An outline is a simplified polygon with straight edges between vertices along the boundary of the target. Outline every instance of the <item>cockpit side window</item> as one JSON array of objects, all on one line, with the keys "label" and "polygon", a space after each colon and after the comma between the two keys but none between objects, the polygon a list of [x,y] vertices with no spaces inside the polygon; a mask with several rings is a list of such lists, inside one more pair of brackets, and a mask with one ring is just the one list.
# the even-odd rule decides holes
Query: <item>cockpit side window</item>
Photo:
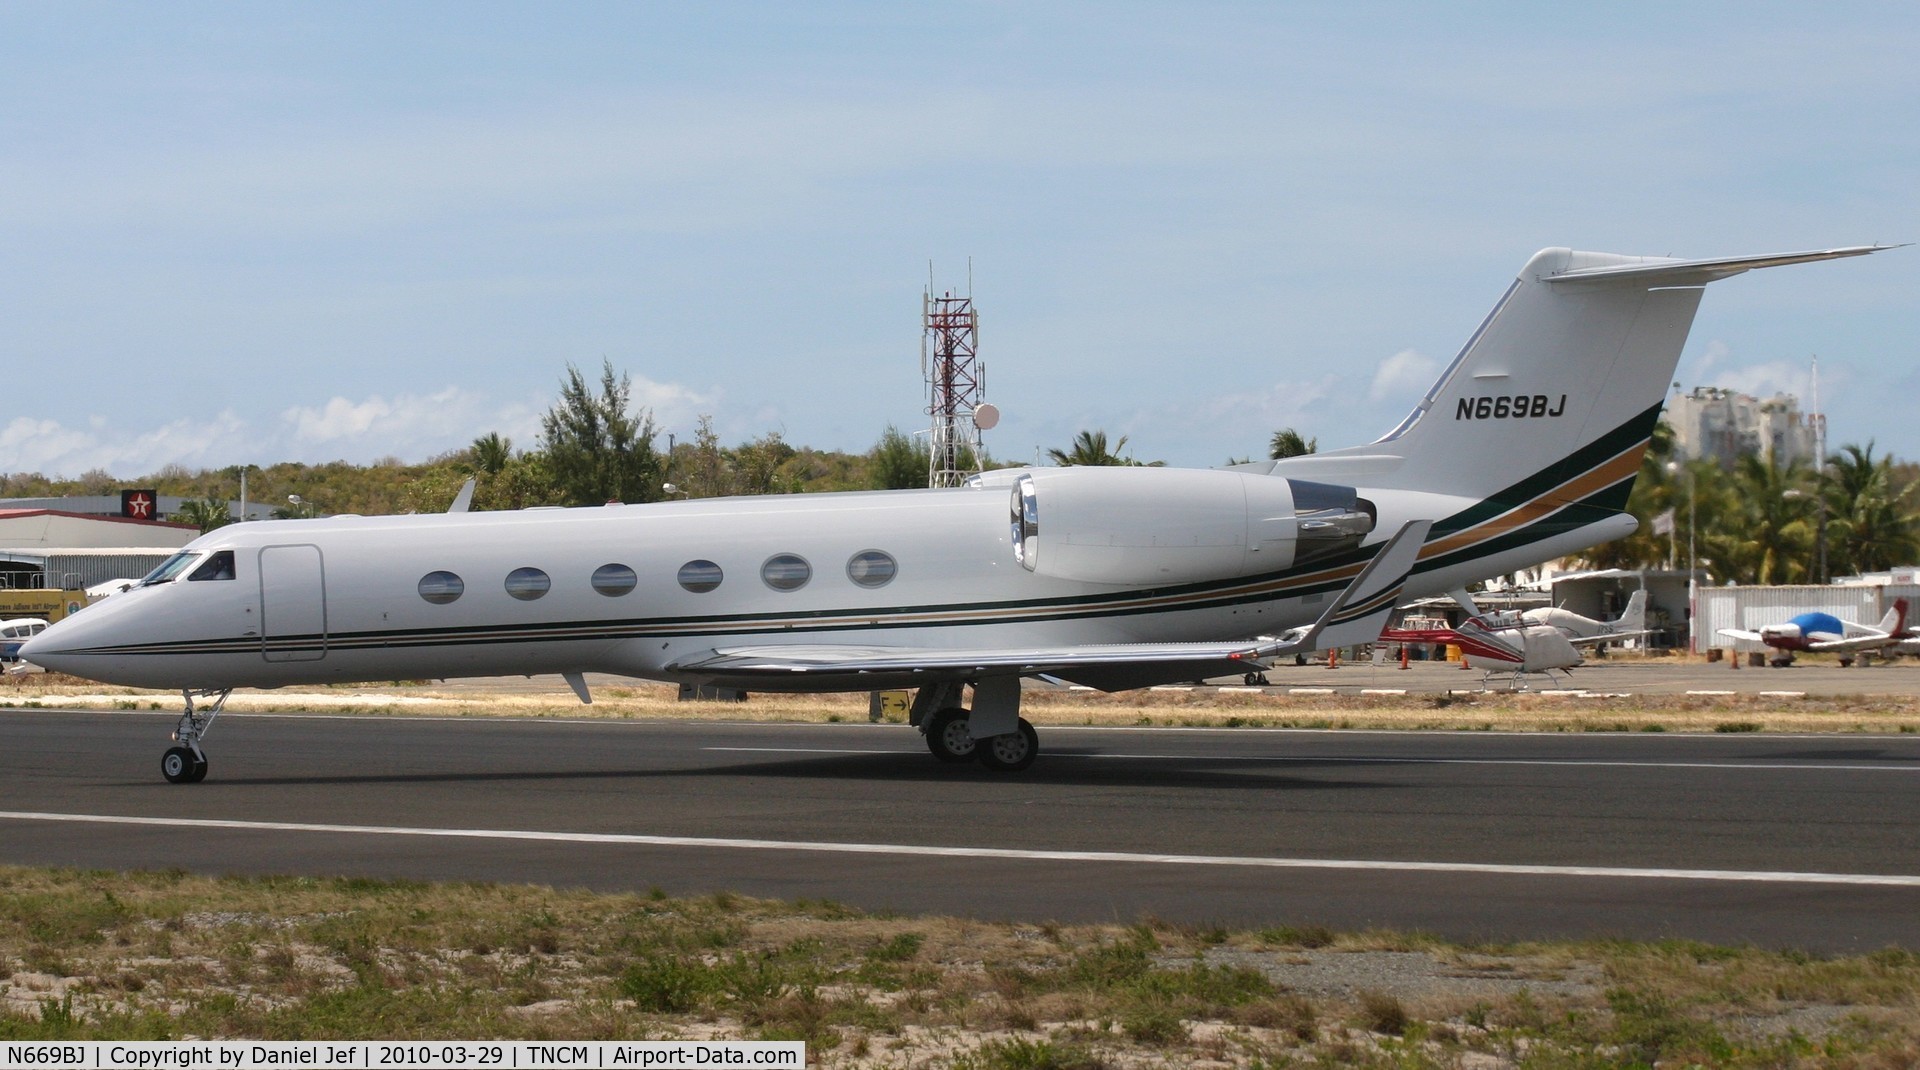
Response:
[{"label": "cockpit side window", "polygon": [[197,551],[182,551],[170,557],[144,578],[138,586],[145,586],[171,582],[194,563],[201,556]]},{"label": "cockpit side window", "polygon": [[189,581],[218,580],[235,580],[234,553],[230,550],[222,550],[212,554],[188,576]]}]

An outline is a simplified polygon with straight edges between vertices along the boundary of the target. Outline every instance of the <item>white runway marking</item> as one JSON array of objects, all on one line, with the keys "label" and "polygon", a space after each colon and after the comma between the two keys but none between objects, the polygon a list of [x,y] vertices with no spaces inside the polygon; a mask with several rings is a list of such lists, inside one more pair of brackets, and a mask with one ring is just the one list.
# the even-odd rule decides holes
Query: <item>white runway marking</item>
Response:
[{"label": "white runway marking", "polygon": [[284,832],[677,847],[874,855],[998,859],[1003,860],[1209,866],[1276,869],[1385,871],[1556,877],[1587,877],[1769,883],[1854,885],[1920,888],[1920,875],[1662,869],[1656,868],[1221,856],[1099,851],[1080,851],[775,840],[520,830],[430,828],[0,811],[0,820],[268,832]]},{"label": "white runway marking", "polygon": [[[1320,756],[1204,755],[1137,753],[1109,753],[1087,754],[1051,752],[1042,755],[1048,760],[1150,760],[1252,763],[1256,762],[1305,764],[1328,763],[1364,764],[1589,767],[1809,771],[1852,771],[1920,773],[1920,763],[1893,765],[1842,763],[1697,762],[1622,760],[1374,757]],[[715,752],[789,754],[835,754],[858,755],[890,754],[919,755],[918,749],[878,749],[710,746],[702,749]]]}]

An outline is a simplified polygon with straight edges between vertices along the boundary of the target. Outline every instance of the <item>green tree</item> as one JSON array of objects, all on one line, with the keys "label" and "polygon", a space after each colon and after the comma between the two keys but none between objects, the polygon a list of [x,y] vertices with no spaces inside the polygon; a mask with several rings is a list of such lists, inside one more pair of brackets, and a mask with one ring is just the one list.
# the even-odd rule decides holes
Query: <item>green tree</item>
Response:
[{"label": "green tree", "polygon": [[782,466],[796,456],[797,451],[785,441],[777,430],[733,449],[732,454],[737,493],[754,495],[791,492],[799,488],[782,478]]},{"label": "green tree", "polygon": [[1814,500],[1803,463],[1796,461],[1782,466],[1777,458],[1748,455],[1738,459],[1731,478],[1716,486],[1700,485],[1700,507],[1704,519],[1700,542],[1708,547],[1716,580],[1751,584],[1775,584],[1807,581],[1811,576],[1814,524],[1812,519]]},{"label": "green tree", "polygon": [[1920,525],[1916,525],[1912,482],[1897,488],[1892,457],[1873,458],[1874,445],[1871,440],[1864,448],[1850,443],[1829,457],[1825,494],[1828,513],[1828,551],[1830,576],[1879,571],[1920,561]]},{"label": "green tree", "polygon": [[473,508],[477,510],[511,510],[561,504],[560,492],[546,469],[544,456],[538,453],[525,453],[515,456],[498,474],[481,476],[477,486]]},{"label": "green tree", "polygon": [[735,493],[733,475],[727,454],[713,429],[711,414],[702,414],[698,420],[693,442],[685,448],[684,457],[676,457],[677,484],[689,498],[704,498],[726,496]]},{"label": "green tree", "polygon": [[610,361],[605,361],[597,395],[576,367],[569,363],[560,398],[542,418],[542,446],[546,467],[564,503],[572,505],[596,505],[611,501],[640,502],[657,500],[661,495],[660,460],[653,447],[654,427],[650,409],[632,409],[630,379],[625,375],[616,376]]},{"label": "green tree", "polygon": [[210,496],[205,498],[185,500],[171,518],[175,521],[194,525],[203,534],[233,522],[228,501]]},{"label": "green tree", "polygon": [[902,489],[925,488],[929,483],[930,449],[924,442],[890,424],[883,433],[879,441],[869,452],[869,473],[872,486],[876,489]]},{"label": "green tree", "polygon": [[1309,440],[1303,438],[1295,429],[1288,427],[1276,431],[1271,438],[1269,455],[1271,459],[1279,459],[1317,453],[1317,438]]},{"label": "green tree", "polygon": [[502,436],[496,432],[491,432],[474,440],[469,451],[475,472],[498,476],[513,459],[511,439]]},{"label": "green tree", "polygon": [[[1083,431],[1077,433],[1069,450],[1049,449],[1048,454],[1055,464],[1062,466],[1138,466],[1142,463],[1120,454],[1129,439],[1123,435],[1109,446],[1105,430]],[[1165,462],[1155,461],[1147,466],[1161,466]]]}]

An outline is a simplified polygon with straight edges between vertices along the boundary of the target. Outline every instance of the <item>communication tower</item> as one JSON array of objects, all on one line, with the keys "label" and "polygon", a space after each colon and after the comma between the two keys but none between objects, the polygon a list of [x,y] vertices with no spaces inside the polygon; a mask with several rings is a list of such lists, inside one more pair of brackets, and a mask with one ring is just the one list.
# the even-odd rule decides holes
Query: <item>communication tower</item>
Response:
[{"label": "communication tower", "polygon": [[957,487],[981,470],[981,430],[991,429],[999,419],[996,408],[984,401],[984,364],[977,355],[979,316],[971,295],[971,270],[967,297],[957,297],[950,291],[935,297],[930,270],[929,285],[923,296],[922,372],[927,384],[930,425],[929,487]]}]

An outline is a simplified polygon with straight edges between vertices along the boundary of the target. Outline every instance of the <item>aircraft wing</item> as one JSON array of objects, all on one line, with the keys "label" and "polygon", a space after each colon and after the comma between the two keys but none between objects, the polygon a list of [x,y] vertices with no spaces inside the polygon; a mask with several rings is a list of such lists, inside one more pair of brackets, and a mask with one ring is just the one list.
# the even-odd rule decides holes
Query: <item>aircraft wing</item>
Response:
[{"label": "aircraft wing", "polygon": [[1882,633],[1878,634],[1856,636],[1848,638],[1813,638],[1806,644],[1809,650],[1817,652],[1846,652],[1864,650],[1874,650],[1893,645],[1898,642],[1897,637]]},{"label": "aircraft wing", "polygon": [[1375,641],[1399,599],[1432,522],[1424,519],[1403,525],[1314,624],[1265,641],[1081,645],[1023,649],[942,649],[826,644],[721,648],[682,658],[668,667],[671,671],[734,680],[758,678],[793,680],[796,676],[852,680],[860,677],[942,679],[1013,675],[1048,675],[1111,690],[1261,670],[1272,657]]},{"label": "aircraft wing", "polygon": [[1652,634],[1652,630],[1621,631],[1578,637],[1568,637],[1567,641],[1576,648],[1635,638]]},{"label": "aircraft wing", "polygon": [[1737,629],[1719,629],[1718,634],[1735,639],[1763,643],[1767,640],[1762,634],[1756,631]]}]

